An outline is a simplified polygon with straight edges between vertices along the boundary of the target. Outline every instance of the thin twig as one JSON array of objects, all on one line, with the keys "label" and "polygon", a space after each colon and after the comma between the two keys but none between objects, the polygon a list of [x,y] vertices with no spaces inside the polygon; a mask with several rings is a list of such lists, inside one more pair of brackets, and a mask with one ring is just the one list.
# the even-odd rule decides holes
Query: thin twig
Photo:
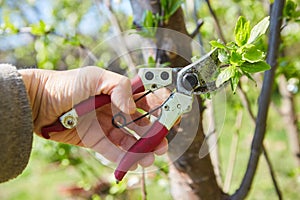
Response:
[{"label": "thin twig", "polygon": [[[239,83],[238,89],[238,93],[244,106],[248,112],[248,113],[250,116],[250,117],[254,123],[255,124],[256,119],[252,111],[250,104],[249,99],[246,94],[241,87],[241,86]],[[264,145],[262,143],[262,148],[264,152],[266,152],[264,155],[267,162],[271,177],[272,177],[273,184],[277,193],[277,195],[279,198],[280,200],[281,194],[280,189],[279,189],[277,181],[275,177],[275,175],[271,162],[269,162],[270,160],[266,157],[267,153],[267,151]],[[207,3],[211,14],[213,17],[217,26],[217,31],[219,35],[219,36],[224,43],[226,43],[226,41],[223,35],[222,29],[221,29],[219,21],[215,13],[212,8],[209,0],[206,0]],[[229,189],[229,185],[227,185],[229,180],[225,181],[224,190]],[[227,173],[231,173],[229,172],[227,171]]]},{"label": "thin twig", "polygon": [[199,32],[200,29],[204,23],[205,22],[201,19],[198,19],[196,22],[196,27],[194,31],[189,35],[191,38],[195,38],[195,36],[197,36]]},{"label": "thin twig", "polygon": [[242,110],[240,110],[237,115],[235,124],[235,128],[236,130],[232,137],[233,137],[232,140],[230,149],[230,153],[228,161],[228,165],[225,178],[223,190],[226,193],[228,193],[230,188],[231,182],[235,164],[237,153],[239,138],[239,131],[241,128],[243,116],[243,114]]},{"label": "thin twig", "polygon": [[142,195],[142,200],[147,200],[147,196],[146,181],[145,174],[145,170],[146,169],[142,168],[142,174],[141,183],[142,189],[141,187]]},{"label": "thin twig", "polygon": [[251,153],[246,172],[240,187],[231,197],[232,200],[237,200],[244,199],[248,194],[252,184],[256,170],[258,165],[259,157],[262,151],[262,146],[266,130],[266,124],[271,97],[272,93],[272,89],[275,77],[275,73],[277,66],[277,62],[278,53],[280,42],[280,29],[282,21],[282,14],[285,0],[275,0],[272,7],[271,11],[271,15],[270,30],[268,51],[267,58],[267,63],[271,65],[271,69],[264,74],[264,78],[261,93],[259,99],[259,104],[258,113],[256,121],[256,126],[251,148]]},{"label": "thin twig", "polygon": [[206,0],[206,2],[208,6],[210,13],[212,16],[216,24],[216,26],[217,32],[219,36],[222,41],[222,42],[226,43],[226,40],[223,33],[221,28],[220,23],[216,15],[216,14],[212,8],[210,1],[211,0]]},{"label": "thin twig", "polygon": [[[84,51],[84,52],[88,55],[89,59],[90,57],[95,64],[98,60],[98,59],[95,55],[87,46],[80,42],[79,41],[78,47]],[[38,37],[37,36],[31,33],[32,29],[31,27],[21,27],[18,31],[17,33],[22,34],[27,34],[34,38]],[[52,35],[66,40],[70,39],[68,37],[58,33],[53,30],[51,30],[47,32],[46,31],[45,35]]]},{"label": "thin twig", "polygon": [[277,195],[279,200],[282,200],[283,199],[281,190],[279,188],[276,178],[274,171],[272,167],[272,165],[270,159],[266,150],[263,145],[263,153],[266,160],[267,164],[269,167],[270,172],[273,183],[276,190]]},{"label": "thin twig", "polygon": [[[128,52],[129,52],[127,48],[126,43],[122,34],[121,26],[120,25],[116,17],[110,7],[110,6],[104,3],[103,3],[99,0],[94,0],[94,1],[97,6],[99,13],[103,13],[107,16],[110,21],[110,22],[114,28],[116,37],[116,41],[117,40],[115,45],[119,45],[114,49],[118,52],[117,53],[124,56],[124,59],[128,67],[128,73],[133,76],[136,75],[137,71],[135,65],[131,56]],[[99,6],[101,5],[105,6],[103,7]]]},{"label": "thin twig", "polygon": [[[197,38],[199,43],[201,47],[203,47],[202,35],[201,35],[199,30],[202,26],[204,23],[204,21],[201,22],[200,20],[201,20],[199,16],[198,17],[199,1],[194,1],[194,3],[193,8],[194,6],[193,12],[193,16],[194,20],[197,25],[196,29],[195,29],[194,33],[197,33],[193,38],[196,36],[198,36],[198,38]],[[206,53],[203,48],[201,48],[200,49],[200,55],[204,55]],[[193,36],[193,33],[190,35]],[[196,31],[197,29],[197,32]]]},{"label": "thin twig", "polygon": [[[278,184],[272,164],[268,156],[267,149],[266,149],[264,144],[262,144],[262,149],[264,153],[264,157],[266,160],[268,168],[270,172],[271,177],[278,197],[280,199],[282,199],[282,194]],[[240,84],[238,86],[238,95],[239,95],[243,105],[246,109],[253,123],[255,124],[256,120],[251,108],[249,99],[247,95],[243,89],[242,88]]]},{"label": "thin twig", "polygon": [[246,109],[253,123],[255,124],[256,119],[251,108],[249,99],[247,95],[243,89],[242,88],[240,83],[239,83],[237,92],[240,98],[243,105]]}]

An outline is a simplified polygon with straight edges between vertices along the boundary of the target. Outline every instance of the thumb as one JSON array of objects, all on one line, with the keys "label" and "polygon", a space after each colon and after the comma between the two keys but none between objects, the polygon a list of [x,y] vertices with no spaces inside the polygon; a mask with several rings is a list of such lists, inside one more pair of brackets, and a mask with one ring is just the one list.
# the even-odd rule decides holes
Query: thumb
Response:
[{"label": "thumb", "polygon": [[116,106],[123,112],[129,114],[133,114],[136,110],[136,105],[133,99],[132,92],[131,84],[129,80],[130,79],[128,79],[124,77],[119,82],[119,84],[114,87],[111,94],[111,99],[112,103]]}]

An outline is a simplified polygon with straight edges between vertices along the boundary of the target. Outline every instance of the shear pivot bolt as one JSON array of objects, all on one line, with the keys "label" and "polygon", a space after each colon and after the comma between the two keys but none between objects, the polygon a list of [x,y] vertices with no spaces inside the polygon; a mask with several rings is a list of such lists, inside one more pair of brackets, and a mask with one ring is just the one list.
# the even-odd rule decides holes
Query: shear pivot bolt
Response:
[{"label": "shear pivot bolt", "polygon": [[191,90],[195,88],[198,84],[198,77],[194,74],[190,73],[185,75],[184,74],[182,85],[183,83],[184,88],[188,90]]}]

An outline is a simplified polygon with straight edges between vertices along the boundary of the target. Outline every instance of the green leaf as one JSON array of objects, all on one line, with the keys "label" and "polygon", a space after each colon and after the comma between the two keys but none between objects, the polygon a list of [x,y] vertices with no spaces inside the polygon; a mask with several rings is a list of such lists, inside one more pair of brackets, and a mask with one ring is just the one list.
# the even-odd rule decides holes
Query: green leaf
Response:
[{"label": "green leaf", "polygon": [[231,88],[234,94],[235,92],[236,94],[236,90],[240,79],[242,75],[238,70],[235,70],[235,74],[234,75],[231,79]]},{"label": "green leaf", "polygon": [[235,36],[235,40],[239,47],[247,43],[248,40],[250,35],[250,22],[246,20],[246,18],[242,16],[240,16],[236,24],[234,32]]},{"label": "green leaf", "polygon": [[143,27],[153,27],[153,13],[151,11],[147,10],[146,10],[144,14],[143,23]]},{"label": "green leaf", "polygon": [[147,67],[154,68],[156,65],[155,59],[151,56],[148,57]]},{"label": "green leaf", "polygon": [[244,62],[242,59],[242,55],[236,52],[232,51],[230,59],[230,63],[234,65],[239,66]]},{"label": "green leaf", "polygon": [[223,62],[224,64],[229,63],[229,54],[223,49],[219,49],[218,52],[218,58],[222,64]]},{"label": "green leaf", "polygon": [[235,72],[235,68],[236,69],[234,66],[230,66],[228,67],[222,71],[221,71],[216,80],[216,87],[218,87],[223,84],[223,83],[227,81],[234,76]]},{"label": "green leaf", "polygon": [[158,66],[162,68],[166,67],[170,67],[171,63],[169,62],[165,62],[161,64]]},{"label": "green leaf", "polygon": [[3,18],[4,22],[3,27],[6,32],[12,33],[14,34],[18,32],[18,28],[16,27],[15,26],[10,20],[10,19],[9,15],[4,15],[4,20]]},{"label": "green leaf", "polygon": [[77,35],[72,37],[71,37],[67,39],[65,39],[65,43],[69,44],[73,46],[80,46],[81,44],[81,43]]},{"label": "green leaf", "polygon": [[252,76],[252,75],[246,72],[243,72],[244,76],[245,74],[247,78],[248,76],[248,80],[249,78],[254,84],[255,82],[256,87],[257,85],[257,84],[253,77]]},{"label": "green leaf", "polygon": [[182,3],[184,3],[184,0],[161,0],[160,3],[161,7],[164,12],[164,19],[167,20],[179,9]]},{"label": "green leaf", "polygon": [[148,59],[148,64],[154,64],[155,66],[155,59],[151,56],[149,56]]},{"label": "green leaf", "polygon": [[158,19],[156,15],[153,15],[152,11],[146,10],[143,16],[143,21],[142,25],[143,25],[142,31],[141,31],[138,33],[144,37],[154,37],[156,33],[158,21]]},{"label": "green leaf", "polygon": [[253,73],[265,71],[270,69],[271,68],[269,64],[268,64],[264,61],[258,61],[260,62],[252,63],[246,62],[241,65],[240,68],[244,71],[249,73]]},{"label": "green leaf", "polygon": [[269,19],[270,17],[268,16],[263,19],[251,29],[250,37],[247,43],[250,44],[254,42],[258,39],[259,39],[259,37],[266,33],[267,30],[269,26]]},{"label": "green leaf", "polygon": [[230,42],[226,44],[226,47],[227,49],[236,51],[238,47],[236,43],[234,42]]},{"label": "green leaf", "polygon": [[164,10],[165,11],[167,9],[168,5],[168,0],[161,0],[160,2],[161,6]]},{"label": "green leaf", "polygon": [[45,35],[45,34],[47,31],[46,25],[44,21],[43,23],[42,19],[38,24],[33,24],[31,27],[31,32],[33,35],[40,36]]},{"label": "green leaf", "polygon": [[220,42],[215,40],[211,40],[213,41],[210,41],[210,45],[215,48],[224,49],[226,48],[226,46]]},{"label": "green leaf", "polygon": [[245,51],[242,56],[242,59],[251,63],[254,63],[259,61],[263,61],[265,56],[264,52],[263,52],[260,50],[256,48],[258,47],[254,46],[249,47],[251,48],[246,48]]},{"label": "green leaf", "polygon": [[286,17],[291,18],[293,18],[296,12],[297,4],[294,2],[290,0],[288,0],[285,5],[283,13],[285,14],[282,14]]},{"label": "green leaf", "polygon": [[184,4],[184,0],[171,0],[171,1],[169,0],[169,1],[171,4],[169,10],[169,16],[172,16],[180,7],[183,2]]}]

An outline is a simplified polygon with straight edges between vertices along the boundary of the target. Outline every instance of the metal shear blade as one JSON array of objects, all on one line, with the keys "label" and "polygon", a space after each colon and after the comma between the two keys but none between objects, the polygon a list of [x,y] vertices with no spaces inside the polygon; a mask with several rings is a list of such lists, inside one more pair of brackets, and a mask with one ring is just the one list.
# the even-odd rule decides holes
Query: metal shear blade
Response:
[{"label": "metal shear blade", "polygon": [[180,70],[177,75],[176,86],[177,84],[177,91],[181,93],[189,95],[196,94],[202,94],[217,90],[218,89],[215,84],[215,75],[218,69],[217,53],[216,49],[214,49],[208,53],[195,62],[194,62]]}]

